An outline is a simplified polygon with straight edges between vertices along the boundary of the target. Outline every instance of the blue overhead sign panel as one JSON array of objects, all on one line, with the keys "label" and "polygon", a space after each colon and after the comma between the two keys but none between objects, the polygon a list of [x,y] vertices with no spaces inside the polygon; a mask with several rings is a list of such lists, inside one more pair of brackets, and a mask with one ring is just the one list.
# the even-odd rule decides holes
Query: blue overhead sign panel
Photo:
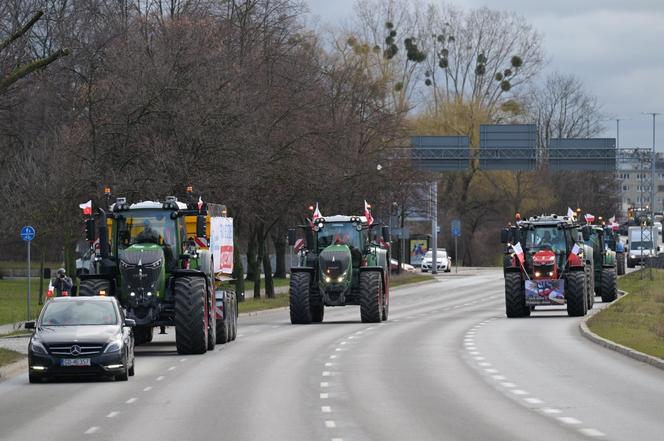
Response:
[{"label": "blue overhead sign panel", "polygon": [[480,126],[480,168],[484,170],[534,170],[536,166],[537,129],[535,124],[486,124]]},{"label": "blue overhead sign panel", "polygon": [[434,171],[454,171],[467,170],[469,166],[470,155],[469,140],[468,136],[415,136],[411,138],[411,159],[414,167],[425,170]]},{"label": "blue overhead sign panel", "polygon": [[586,138],[582,139],[574,138],[555,138],[550,140],[546,155],[548,158],[549,169],[553,171],[599,171],[612,172],[616,170],[616,157],[617,155],[615,138]]}]

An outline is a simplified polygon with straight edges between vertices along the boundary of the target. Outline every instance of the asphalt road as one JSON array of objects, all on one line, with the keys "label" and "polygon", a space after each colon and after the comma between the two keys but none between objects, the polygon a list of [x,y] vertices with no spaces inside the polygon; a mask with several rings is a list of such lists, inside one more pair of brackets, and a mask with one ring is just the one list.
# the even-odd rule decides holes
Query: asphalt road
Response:
[{"label": "asphalt road", "polygon": [[327,309],[323,325],[291,326],[285,309],[240,319],[239,339],[204,356],[181,356],[174,352],[173,332],[150,345],[138,348],[136,374],[129,382],[65,382],[29,385],[26,374],[0,383],[0,440],[201,440],[205,439],[290,441],[333,440],[579,440],[593,438],[620,440],[664,440],[664,373],[589,342],[578,333],[578,318],[568,318],[564,309],[537,310],[531,318],[507,320],[504,316],[502,272],[498,270],[481,270],[465,276],[441,275],[440,281],[396,290],[393,294],[389,322],[371,325],[360,323],[358,307]]}]

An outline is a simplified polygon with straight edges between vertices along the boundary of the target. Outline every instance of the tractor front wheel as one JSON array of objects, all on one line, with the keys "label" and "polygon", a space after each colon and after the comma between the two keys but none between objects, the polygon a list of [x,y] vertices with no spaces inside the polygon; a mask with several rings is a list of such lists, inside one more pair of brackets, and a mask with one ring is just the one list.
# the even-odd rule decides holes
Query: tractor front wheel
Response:
[{"label": "tractor front wheel", "polygon": [[586,279],[586,273],[581,271],[575,271],[568,274],[566,282],[566,290],[567,310],[569,316],[585,316],[588,309],[588,303]]},{"label": "tractor front wheel", "polygon": [[514,272],[505,273],[505,292],[506,314],[508,318],[517,318],[530,316],[531,308],[525,304],[525,285],[520,273]]},{"label": "tractor front wheel", "polygon": [[624,253],[616,253],[617,271],[617,275],[621,275],[620,276],[625,274],[625,257]]},{"label": "tractor front wheel", "polygon": [[292,324],[310,324],[312,321],[312,312],[310,304],[310,282],[311,274],[304,272],[296,272],[291,274],[290,285],[290,318]]},{"label": "tractor front wheel", "polygon": [[367,323],[376,323],[381,321],[383,305],[382,280],[380,272],[376,271],[366,271],[360,273],[360,309],[362,322]]},{"label": "tractor front wheel", "polygon": [[616,271],[612,268],[605,268],[602,270],[601,291],[601,295],[602,301],[606,303],[614,301],[617,297]]},{"label": "tractor front wheel", "polygon": [[175,296],[176,347],[179,354],[202,354],[206,352],[207,348],[207,335],[205,315],[206,313],[206,287],[205,280],[201,277],[178,277],[175,282],[174,292]]},{"label": "tractor front wheel", "polygon": [[110,281],[105,279],[83,279],[80,283],[78,294],[80,296],[96,296],[103,291],[105,295],[110,296]]}]

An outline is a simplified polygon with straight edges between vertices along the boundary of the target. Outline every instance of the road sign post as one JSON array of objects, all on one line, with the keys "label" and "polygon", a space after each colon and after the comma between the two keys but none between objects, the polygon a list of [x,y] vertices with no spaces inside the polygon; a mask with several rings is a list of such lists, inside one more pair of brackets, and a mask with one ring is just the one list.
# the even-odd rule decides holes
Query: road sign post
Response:
[{"label": "road sign post", "polygon": [[458,273],[458,257],[457,240],[461,233],[461,224],[460,220],[456,219],[451,221],[451,231],[453,238],[454,236],[455,256],[455,273]]},{"label": "road sign post", "polygon": [[27,278],[28,282],[27,293],[27,321],[31,320],[31,307],[30,303],[31,285],[31,242],[35,237],[36,233],[34,228],[31,226],[24,226],[21,230],[20,235],[21,239],[27,242],[27,268],[28,274]]}]

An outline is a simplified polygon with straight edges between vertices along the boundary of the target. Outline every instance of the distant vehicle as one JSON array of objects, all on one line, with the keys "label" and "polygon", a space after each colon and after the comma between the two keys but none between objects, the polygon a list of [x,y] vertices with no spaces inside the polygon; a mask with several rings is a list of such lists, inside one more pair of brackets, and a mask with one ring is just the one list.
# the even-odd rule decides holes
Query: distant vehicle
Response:
[{"label": "distant vehicle", "polygon": [[[627,243],[629,247],[629,252],[627,260],[627,266],[632,269],[638,264],[644,264],[646,260],[652,257],[656,257],[662,250],[661,223],[655,223],[653,227],[645,226],[633,226],[629,227]],[[654,239],[651,234],[651,229],[654,230]]]},{"label": "distant vehicle", "polygon": [[[390,262],[390,268],[393,273],[397,271],[398,269],[399,264],[397,259],[391,259]],[[416,270],[414,266],[411,265],[406,263],[402,263],[401,265],[401,269],[405,271],[411,272]]]},{"label": "distant vehicle", "polygon": [[[451,266],[451,258],[447,255],[447,251],[444,249],[439,249],[437,252],[437,263],[436,261],[438,271],[450,272]],[[426,272],[432,269],[433,252],[430,250],[426,252],[426,253],[422,261],[421,266],[421,271]]]},{"label": "distant vehicle", "polygon": [[59,297],[49,300],[44,307],[37,321],[29,321],[25,323],[25,329],[35,329],[30,341],[28,351],[29,378],[30,384],[55,377],[104,376],[123,381],[134,375],[134,340],[132,328],[135,324],[134,320],[125,318],[117,300],[113,297],[94,296],[96,297]]}]

